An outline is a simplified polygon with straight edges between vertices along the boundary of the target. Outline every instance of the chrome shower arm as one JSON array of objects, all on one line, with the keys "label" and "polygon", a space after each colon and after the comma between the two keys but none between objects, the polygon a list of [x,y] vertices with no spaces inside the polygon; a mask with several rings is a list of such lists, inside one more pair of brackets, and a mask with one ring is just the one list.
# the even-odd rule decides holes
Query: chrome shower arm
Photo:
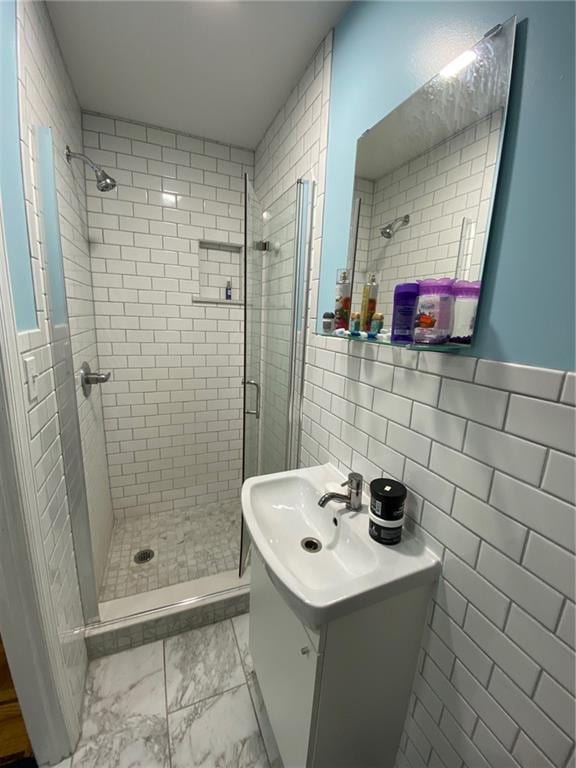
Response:
[{"label": "chrome shower arm", "polygon": [[380,229],[381,236],[387,239],[391,239],[396,232],[399,228],[407,225],[410,221],[410,215],[406,214],[398,217]]},{"label": "chrome shower arm", "polygon": [[66,145],[66,152],[65,154],[67,162],[70,163],[73,158],[78,158],[82,160],[91,167],[94,172],[99,172],[97,171],[102,170],[92,162],[87,156],[82,153],[76,152],[71,151],[69,145]]}]

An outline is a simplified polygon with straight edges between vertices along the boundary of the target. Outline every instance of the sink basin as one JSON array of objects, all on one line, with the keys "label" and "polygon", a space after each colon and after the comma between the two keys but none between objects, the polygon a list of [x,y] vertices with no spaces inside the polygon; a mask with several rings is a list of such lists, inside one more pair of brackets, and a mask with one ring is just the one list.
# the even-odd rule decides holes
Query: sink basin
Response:
[{"label": "sink basin", "polygon": [[368,498],[364,494],[362,510],[356,512],[348,511],[343,503],[329,502],[324,509],[318,505],[319,498],[327,491],[344,492],[340,486],[347,478],[330,464],[251,478],[244,482],[242,490],[242,506],[245,522],[272,580],[304,622],[311,627],[317,627],[349,612],[436,579],[440,571],[440,560],[418,539],[404,531],[402,543],[392,547],[384,546],[372,540],[368,533]]}]

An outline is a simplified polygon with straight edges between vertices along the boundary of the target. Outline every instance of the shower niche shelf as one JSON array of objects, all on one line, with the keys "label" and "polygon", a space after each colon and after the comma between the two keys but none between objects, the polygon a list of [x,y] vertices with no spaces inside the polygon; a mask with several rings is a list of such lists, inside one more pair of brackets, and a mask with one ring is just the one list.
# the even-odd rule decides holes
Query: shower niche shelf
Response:
[{"label": "shower niche shelf", "polygon": [[470,349],[470,345],[463,345],[451,343],[435,344],[426,344],[410,343],[406,344],[388,341],[383,339],[363,338],[363,337],[347,335],[347,336],[336,335],[332,333],[320,333],[319,336],[332,339],[339,339],[347,342],[356,343],[366,343],[379,346],[395,347],[419,351],[427,351],[442,352],[456,354]]},{"label": "shower niche shelf", "polygon": [[[212,304],[241,305],[243,301],[242,293],[241,268],[242,246],[221,242],[205,240],[199,240],[199,294],[193,298],[196,303],[208,303]],[[228,281],[230,281],[232,289],[232,300],[225,300],[225,294]]]},{"label": "shower niche shelf", "polygon": [[194,304],[205,305],[212,305],[233,306],[240,307],[244,306],[244,300],[234,299],[228,300],[221,298],[206,298],[200,295],[193,295],[192,299]]}]

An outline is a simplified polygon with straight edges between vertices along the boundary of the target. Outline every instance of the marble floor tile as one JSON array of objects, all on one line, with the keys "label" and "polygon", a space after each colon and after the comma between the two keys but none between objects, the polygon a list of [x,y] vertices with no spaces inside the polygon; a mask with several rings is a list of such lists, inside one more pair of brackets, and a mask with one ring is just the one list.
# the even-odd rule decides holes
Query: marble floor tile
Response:
[{"label": "marble floor tile", "polygon": [[137,726],[138,718],[166,718],[163,658],[163,642],[159,641],[93,661],[89,666],[84,703],[81,744],[97,736],[118,731],[130,724],[133,729]]},{"label": "marble floor tile", "polygon": [[169,715],[169,724],[172,768],[268,768],[268,761],[255,716],[247,686],[242,685],[234,689],[202,701]]},{"label": "marble floor tile", "polygon": [[172,712],[245,683],[245,678],[231,622],[228,620],[202,627],[165,640],[166,678],[168,711]]},{"label": "marble floor tile", "polygon": [[170,768],[167,722],[165,717],[137,715],[125,721],[122,729],[95,737],[81,744],[73,757],[72,768]]},{"label": "marble floor tile", "polygon": [[254,668],[249,646],[249,614],[246,613],[232,618],[232,622],[241,657],[244,670],[247,676]]}]

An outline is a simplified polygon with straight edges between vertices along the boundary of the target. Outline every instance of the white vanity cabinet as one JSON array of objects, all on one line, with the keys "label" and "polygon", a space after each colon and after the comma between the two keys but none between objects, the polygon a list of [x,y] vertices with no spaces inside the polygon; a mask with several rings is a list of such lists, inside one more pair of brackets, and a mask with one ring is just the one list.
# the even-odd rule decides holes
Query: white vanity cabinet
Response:
[{"label": "white vanity cabinet", "polygon": [[365,605],[316,629],[306,627],[286,600],[284,589],[268,571],[255,547],[252,553],[250,624],[250,646],[256,672],[268,714],[285,768],[393,768],[411,691],[432,583],[421,585],[394,595],[374,604],[367,598]]}]

